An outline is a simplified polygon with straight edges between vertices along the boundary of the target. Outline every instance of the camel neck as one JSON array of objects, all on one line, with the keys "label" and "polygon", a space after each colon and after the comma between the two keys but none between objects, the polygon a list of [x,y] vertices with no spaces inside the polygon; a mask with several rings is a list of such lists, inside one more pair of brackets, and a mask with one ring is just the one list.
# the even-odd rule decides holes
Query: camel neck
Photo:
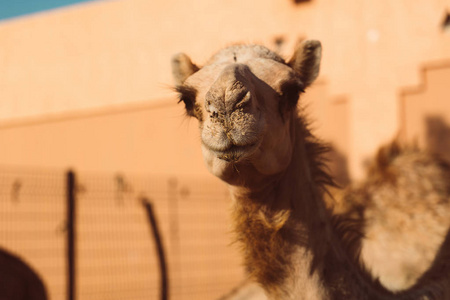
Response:
[{"label": "camel neck", "polygon": [[[245,262],[250,272],[263,286],[274,299],[289,299],[304,292],[304,299],[326,299],[321,276],[323,265],[319,264],[329,250],[330,235],[327,214],[320,190],[314,177],[318,170],[311,170],[310,159],[318,159],[308,157],[308,150],[303,138],[298,138],[295,143],[292,160],[286,170],[276,175],[264,177],[256,184],[252,186],[240,187],[230,186],[235,205],[234,216],[237,238],[242,244],[244,252]],[[304,136],[305,127],[297,123],[296,134]]]},{"label": "camel neck", "polygon": [[244,261],[250,273],[263,287],[271,299],[390,299],[380,285],[374,291],[368,286],[373,283],[367,273],[358,266],[354,255],[344,245],[336,227],[340,226],[346,228],[347,224],[343,223],[334,224],[335,220],[328,214],[323,197],[326,185],[332,183],[331,179],[322,169],[321,153],[326,149],[312,136],[300,119],[295,129],[296,138],[292,159],[285,171],[275,176],[259,177],[258,184],[250,186],[229,186],[234,202],[234,212],[233,216],[237,240],[241,243],[244,254]]}]

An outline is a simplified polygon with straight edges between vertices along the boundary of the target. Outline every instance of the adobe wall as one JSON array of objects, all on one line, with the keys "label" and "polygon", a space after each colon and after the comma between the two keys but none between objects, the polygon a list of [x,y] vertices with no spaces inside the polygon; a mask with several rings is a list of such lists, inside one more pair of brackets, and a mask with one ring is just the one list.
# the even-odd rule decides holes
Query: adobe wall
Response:
[{"label": "adobe wall", "polygon": [[[195,61],[201,64],[212,53],[224,46],[236,42],[260,42],[289,56],[297,39],[303,37],[320,39],[324,47],[321,79],[327,81],[330,100],[343,95],[348,101],[348,135],[348,154],[351,177],[358,178],[363,175],[363,161],[382,143],[392,138],[399,130],[399,109],[397,99],[400,87],[419,84],[419,67],[425,62],[450,58],[450,37],[441,27],[449,0],[388,1],[348,0],[311,1],[299,4],[287,0],[205,1],[190,2],[177,0],[157,1],[125,0],[119,1],[100,1],[6,21],[0,23],[0,70],[1,97],[0,118],[3,122],[24,118],[131,103],[153,101],[171,96],[170,58],[175,52],[183,51],[190,54]],[[276,40],[285,41],[277,47]]]}]

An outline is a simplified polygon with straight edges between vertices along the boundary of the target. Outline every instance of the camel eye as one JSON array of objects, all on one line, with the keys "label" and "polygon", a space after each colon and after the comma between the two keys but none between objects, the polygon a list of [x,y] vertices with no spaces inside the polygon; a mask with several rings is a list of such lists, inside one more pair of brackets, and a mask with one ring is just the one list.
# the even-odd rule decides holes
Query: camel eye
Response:
[{"label": "camel eye", "polygon": [[180,99],[177,103],[184,102],[186,111],[188,115],[193,116],[193,112],[195,100],[190,97],[186,97],[185,95],[180,95]]},{"label": "camel eye", "polygon": [[195,113],[194,109],[195,107],[196,91],[194,88],[186,86],[178,86],[174,89],[178,92],[178,99],[179,99],[178,103],[183,102],[184,102],[186,110],[187,115],[195,117]]}]

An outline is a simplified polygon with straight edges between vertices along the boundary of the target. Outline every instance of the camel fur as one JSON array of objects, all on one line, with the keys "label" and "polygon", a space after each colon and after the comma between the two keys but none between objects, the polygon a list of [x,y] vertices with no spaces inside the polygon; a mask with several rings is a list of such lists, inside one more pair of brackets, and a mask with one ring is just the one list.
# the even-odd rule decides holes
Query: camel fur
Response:
[{"label": "camel fur", "polygon": [[321,54],[321,45],[319,41],[308,40],[299,45],[291,59],[287,61],[265,47],[254,45],[237,45],[221,50],[199,69],[185,54],[176,55],[173,60],[173,72],[180,101],[185,104],[187,115],[198,118],[203,158],[210,172],[228,184],[233,201],[233,219],[237,240],[241,246],[245,264],[250,274],[264,289],[269,299],[450,299],[448,280],[449,269],[447,252],[437,254],[442,264],[434,265],[408,290],[392,291],[383,286],[368,270],[367,266],[360,260],[364,230],[364,219],[350,218],[347,213],[332,214],[325,201],[328,186],[333,185],[333,180],[326,172],[323,157],[328,148],[310,132],[306,115],[298,105],[299,95],[318,77]]}]

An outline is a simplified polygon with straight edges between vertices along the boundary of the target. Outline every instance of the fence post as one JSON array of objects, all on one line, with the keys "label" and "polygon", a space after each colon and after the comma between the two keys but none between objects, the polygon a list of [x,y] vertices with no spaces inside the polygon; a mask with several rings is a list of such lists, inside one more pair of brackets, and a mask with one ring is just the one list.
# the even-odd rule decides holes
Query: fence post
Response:
[{"label": "fence post", "polygon": [[75,198],[76,190],[76,176],[73,170],[69,170],[66,175],[66,194],[67,226],[67,300],[75,300],[76,298],[76,231],[76,196]]},{"label": "fence post", "polygon": [[160,292],[161,300],[165,300],[169,299],[168,284],[168,277],[167,266],[164,253],[164,250],[159,230],[156,218],[153,209],[151,202],[144,198],[143,197],[142,203],[145,207],[154,239],[156,248],[158,255],[160,270],[160,281],[161,285],[160,288]]}]

